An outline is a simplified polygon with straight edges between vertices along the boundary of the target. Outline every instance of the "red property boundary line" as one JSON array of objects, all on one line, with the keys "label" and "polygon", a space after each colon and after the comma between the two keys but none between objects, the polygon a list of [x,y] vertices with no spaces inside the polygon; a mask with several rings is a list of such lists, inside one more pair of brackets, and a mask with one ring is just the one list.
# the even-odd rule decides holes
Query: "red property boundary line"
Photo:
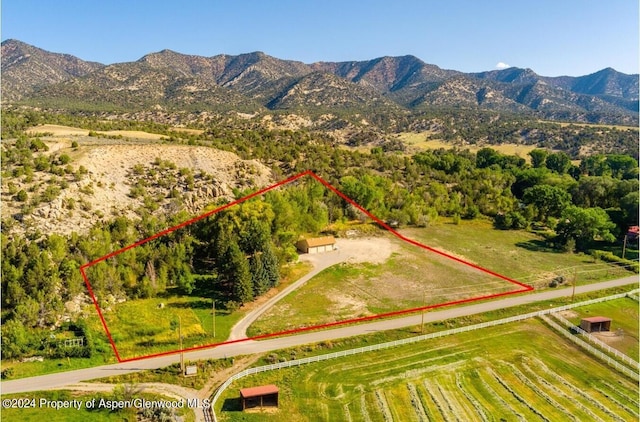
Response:
[{"label": "red property boundary line", "polygon": [[[118,362],[122,363],[215,347],[217,346],[292,334],[383,318],[402,315],[421,311],[505,296],[534,290],[533,287],[428,246],[404,236],[362,207],[312,171],[308,170],[277,183],[179,224],[164,230],[152,236],[117,250],[83,265],[79,268],[89,293]],[[305,176],[310,176],[353,206],[398,238],[413,245],[447,258],[518,286],[518,290],[486,295],[432,305],[351,319],[313,326],[266,334],[253,337],[216,343],[124,359],[120,356],[90,283],[86,271],[90,267],[129,250],[201,220],[219,212],[299,179]]]}]

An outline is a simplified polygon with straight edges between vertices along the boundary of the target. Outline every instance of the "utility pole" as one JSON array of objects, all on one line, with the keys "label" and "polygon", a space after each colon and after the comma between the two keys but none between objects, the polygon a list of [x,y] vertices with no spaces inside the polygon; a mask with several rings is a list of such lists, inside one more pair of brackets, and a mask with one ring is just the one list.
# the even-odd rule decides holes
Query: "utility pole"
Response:
[{"label": "utility pole", "polygon": [[180,365],[182,376],[185,372],[184,363],[183,346],[182,342],[181,325],[181,318],[182,317],[178,316],[179,322],[178,330],[179,334],[179,338],[180,358]]},{"label": "utility pole", "polygon": [[625,234],[623,242],[622,259],[625,259],[626,248],[627,244],[627,234]]},{"label": "utility pole", "polygon": [[423,296],[421,318],[421,331],[420,329],[421,334],[423,334],[424,326],[424,315],[426,298],[425,296],[425,292],[423,289]]},{"label": "utility pole", "polygon": [[571,301],[573,304],[575,293],[575,291],[577,279],[577,269],[574,269],[573,279],[572,286],[573,284],[572,291]]},{"label": "utility pole", "polygon": [[216,299],[212,298],[212,310],[213,328],[213,336],[215,339],[216,335],[216,326],[215,319],[216,313],[215,304],[215,300]]}]

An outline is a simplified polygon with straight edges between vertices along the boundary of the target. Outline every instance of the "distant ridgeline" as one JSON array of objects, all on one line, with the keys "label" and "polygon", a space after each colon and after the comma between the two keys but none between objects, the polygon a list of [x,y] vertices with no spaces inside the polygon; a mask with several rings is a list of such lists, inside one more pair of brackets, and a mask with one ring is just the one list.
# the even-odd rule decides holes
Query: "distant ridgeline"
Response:
[{"label": "distant ridgeline", "polygon": [[608,68],[589,75],[577,77],[543,77],[528,69],[513,68],[477,73],[465,73],[428,64],[414,56],[382,57],[366,61],[304,63],[280,59],[258,52],[234,56],[224,55],[205,57],[182,54],[168,50],[146,55],[137,61],[107,65],[84,61],[74,56],[49,52],[16,40],[7,40],[2,43],[2,80],[3,102],[59,110],[101,113],[147,113],[145,117],[165,113],[239,112],[246,113],[294,113],[311,116],[332,127],[343,118],[356,125],[366,119],[368,125],[386,129],[394,128],[411,114],[431,110],[453,109],[488,110],[502,113],[525,114],[539,119],[599,123],[638,125],[638,75],[627,75]]}]

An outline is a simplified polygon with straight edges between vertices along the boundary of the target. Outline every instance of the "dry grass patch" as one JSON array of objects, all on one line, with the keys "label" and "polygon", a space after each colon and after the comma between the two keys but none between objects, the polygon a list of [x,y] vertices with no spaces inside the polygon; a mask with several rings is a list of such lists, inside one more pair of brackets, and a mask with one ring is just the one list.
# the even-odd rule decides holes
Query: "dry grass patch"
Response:
[{"label": "dry grass patch", "polygon": [[[362,250],[344,263],[335,265],[326,269],[286,297],[265,313],[250,329],[250,336],[316,325],[431,305],[514,290],[517,286],[479,270],[399,240],[389,235],[382,237],[355,241],[362,245]],[[343,248],[326,254],[347,252]]]},{"label": "dry grass patch", "polygon": [[530,162],[529,152],[538,147],[534,145],[515,144],[507,143],[498,145],[488,144],[468,144],[447,142],[439,139],[430,139],[436,134],[431,131],[425,131],[416,133],[403,133],[398,135],[398,139],[407,145],[416,149],[428,150],[429,149],[451,149],[456,148],[467,149],[474,153],[485,147],[491,148],[503,154],[519,156]]}]

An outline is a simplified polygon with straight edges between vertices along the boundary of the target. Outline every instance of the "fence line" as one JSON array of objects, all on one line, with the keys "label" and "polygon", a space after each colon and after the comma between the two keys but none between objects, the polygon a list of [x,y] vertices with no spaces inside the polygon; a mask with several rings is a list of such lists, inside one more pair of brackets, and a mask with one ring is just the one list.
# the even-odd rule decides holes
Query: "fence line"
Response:
[{"label": "fence line", "polygon": [[637,370],[640,368],[640,364],[628,356],[611,347],[594,336],[584,330],[580,327],[575,325],[560,315],[558,314],[551,315],[563,325],[579,334],[582,338],[608,353],[615,356],[620,360],[630,365]]},{"label": "fence line", "polygon": [[[527,276],[516,278],[520,281],[525,282],[528,280],[533,280],[546,278],[561,275],[570,275],[587,273],[612,270],[619,268],[627,269],[633,266],[633,264],[628,264],[618,265],[614,263],[600,262],[601,263],[582,264],[574,266],[557,268],[546,271],[546,275],[541,276],[538,274],[534,274]],[[629,259],[629,261],[636,261],[640,262],[640,259]]]},{"label": "fence line", "polygon": [[[566,279],[581,275],[607,271],[605,272],[613,271],[617,269],[623,269],[631,272],[634,264],[625,264],[605,263],[590,264],[585,270],[584,264],[576,266],[558,268],[547,271],[546,275],[532,275],[518,278],[518,280],[527,284],[537,287],[547,286],[554,278],[561,277]],[[638,259],[628,261],[639,261]],[[571,284],[569,281],[565,284]]]},{"label": "fence line", "polygon": [[[400,346],[461,333],[529,319],[563,311],[569,309],[621,298],[634,294],[639,294],[640,288],[632,291],[570,304],[554,308],[547,309],[467,326],[411,337],[404,339],[326,354],[250,368],[244,370],[231,376],[217,389],[212,398],[211,405],[214,421],[218,422],[215,411],[215,404],[222,394],[234,381],[247,376],[263,372],[293,367],[343,357]],[[637,379],[638,375],[613,359],[621,371]],[[586,346],[600,353],[611,361],[610,357],[585,343]]]},{"label": "fence line", "polygon": [[626,366],[622,364],[617,360],[597,349],[573,334],[544,315],[540,315],[540,318],[546,323],[568,339],[577,344],[599,358],[606,363],[614,368],[638,381],[640,378],[640,374],[630,369]]}]

